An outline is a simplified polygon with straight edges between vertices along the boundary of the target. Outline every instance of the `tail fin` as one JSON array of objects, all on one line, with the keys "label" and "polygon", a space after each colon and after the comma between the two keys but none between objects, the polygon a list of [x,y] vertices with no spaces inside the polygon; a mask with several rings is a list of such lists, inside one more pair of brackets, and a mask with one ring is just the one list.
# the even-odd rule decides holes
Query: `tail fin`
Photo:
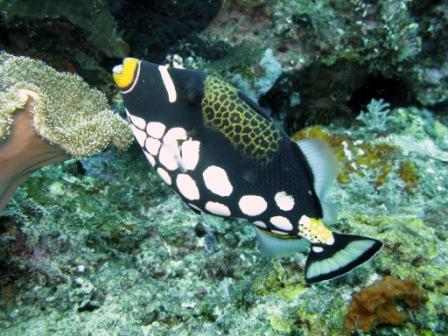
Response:
[{"label": "tail fin", "polygon": [[334,278],[344,274],[371,258],[381,249],[382,245],[380,241],[371,238],[359,236],[333,233],[334,241],[333,245],[313,244],[306,262],[305,271],[305,278],[308,283],[313,283]]}]

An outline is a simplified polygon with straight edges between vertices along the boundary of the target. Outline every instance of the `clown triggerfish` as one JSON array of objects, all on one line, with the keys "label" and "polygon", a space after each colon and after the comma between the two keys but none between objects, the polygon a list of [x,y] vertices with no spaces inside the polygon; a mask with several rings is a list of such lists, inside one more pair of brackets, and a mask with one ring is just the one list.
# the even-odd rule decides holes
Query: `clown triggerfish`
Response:
[{"label": "clown triggerfish", "polygon": [[232,86],[217,78],[201,72],[173,68],[131,58],[125,58],[122,64],[113,68],[114,79],[122,94],[130,126],[148,161],[164,181],[174,189],[190,208],[196,211],[229,218],[243,218],[255,225],[261,251],[265,256],[278,257],[285,256],[308,249],[309,253],[306,263],[305,276],[308,283],[330,279],[344,274],[372,257],[382,246],[380,241],[366,237],[336,233],[325,227],[323,223],[335,223],[336,216],[333,205],[324,201],[327,189],[337,176],[337,162],[329,146],[318,140],[313,139],[293,142],[282,129],[278,128],[260,106]]}]

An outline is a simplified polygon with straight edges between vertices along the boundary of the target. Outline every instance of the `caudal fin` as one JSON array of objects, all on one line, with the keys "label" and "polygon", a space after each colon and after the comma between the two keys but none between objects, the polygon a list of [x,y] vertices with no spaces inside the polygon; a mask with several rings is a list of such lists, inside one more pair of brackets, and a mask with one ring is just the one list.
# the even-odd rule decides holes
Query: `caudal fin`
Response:
[{"label": "caudal fin", "polygon": [[382,247],[382,242],[371,238],[359,236],[333,233],[334,241],[333,245],[317,244],[313,244],[307,259],[305,270],[305,278],[308,283],[313,283],[334,278],[344,274],[373,257]]}]

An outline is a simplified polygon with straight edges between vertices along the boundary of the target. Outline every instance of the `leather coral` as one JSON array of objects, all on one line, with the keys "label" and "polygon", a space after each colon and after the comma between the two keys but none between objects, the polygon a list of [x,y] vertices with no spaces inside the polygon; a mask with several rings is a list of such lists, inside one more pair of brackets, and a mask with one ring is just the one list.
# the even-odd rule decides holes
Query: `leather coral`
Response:
[{"label": "leather coral", "polygon": [[40,61],[24,57],[17,57],[4,53],[0,53],[0,211],[2,211],[15,191],[31,174],[35,170],[46,165],[73,157],[96,155],[111,144],[122,150],[126,149],[132,142],[132,135],[125,121],[117,114],[110,110],[106,97],[99,91],[91,88],[77,75],[59,72]]}]

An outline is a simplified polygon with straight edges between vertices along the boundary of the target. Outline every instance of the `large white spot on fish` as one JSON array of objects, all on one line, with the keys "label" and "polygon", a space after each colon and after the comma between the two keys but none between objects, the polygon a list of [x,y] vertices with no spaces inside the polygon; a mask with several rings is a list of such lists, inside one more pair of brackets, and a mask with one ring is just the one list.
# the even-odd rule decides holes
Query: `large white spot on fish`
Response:
[{"label": "large white spot on fish", "polygon": [[272,224],[278,228],[287,231],[289,231],[293,229],[293,227],[291,223],[286,217],[280,216],[273,216],[275,217],[271,217],[270,220],[271,224]]},{"label": "large white spot on fish", "polygon": [[161,143],[159,140],[152,138],[148,137],[146,140],[145,146],[148,152],[153,155],[157,155],[161,145]]},{"label": "large white spot on fish", "polygon": [[160,139],[163,135],[166,129],[166,127],[163,123],[157,122],[149,122],[147,125],[146,130],[147,134],[152,137],[155,138]]},{"label": "large white spot on fish", "polygon": [[205,208],[207,210],[213,214],[221,216],[230,216],[231,213],[229,208],[225,205],[221,203],[217,202],[212,202],[210,201],[206,203]]},{"label": "large white spot on fish", "polygon": [[173,184],[170,176],[167,171],[162,168],[158,167],[160,168],[157,168],[157,172],[159,175],[163,180],[163,181],[169,185]]},{"label": "large white spot on fish", "polygon": [[151,165],[153,167],[154,167],[156,163],[155,159],[152,155],[148,153],[145,150],[143,151],[147,159]]},{"label": "large white spot on fish", "polygon": [[138,117],[129,113],[128,112],[128,116],[132,124],[139,128],[140,129],[145,129],[146,125],[146,123],[144,119],[140,117]]},{"label": "large white spot on fish", "polygon": [[267,208],[267,203],[263,197],[255,195],[246,195],[242,197],[241,197],[239,201],[239,206],[242,212],[247,215],[250,216],[254,216],[259,215],[264,212]]},{"label": "large white spot on fish", "polygon": [[183,164],[185,169],[192,170],[194,170],[199,160],[200,145],[200,141],[188,140],[182,143],[181,150],[181,156]]},{"label": "large white spot on fish", "polygon": [[262,221],[254,221],[253,224],[261,228],[265,228],[267,227],[265,223]]},{"label": "large white spot on fish", "polygon": [[295,202],[294,203],[294,198],[290,195],[289,195],[284,191],[283,191],[276,193],[276,194],[274,198],[277,205],[281,210],[287,211],[291,210],[294,206]]},{"label": "large white spot on fish", "polygon": [[318,246],[313,246],[312,249],[314,252],[319,253],[323,252],[324,249],[322,247]]},{"label": "large white spot on fish", "polygon": [[170,147],[164,144],[162,144],[159,154],[159,160],[161,164],[165,166],[168,170],[174,170],[178,168],[178,162],[175,155]]},{"label": "large white spot on fish", "polygon": [[225,170],[219,167],[215,166],[210,166],[203,172],[203,176],[206,187],[211,191],[216,194],[220,196],[228,196],[233,192],[233,188],[228,178],[227,174]]},{"label": "large white spot on fish", "polygon": [[137,127],[132,124],[130,125],[131,129],[134,135],[141,147],[144,147],[144,144],[147,136],[145,132],[137,128]]},{"label": "large white spot on fish", "polygon": [[164,85],[168,95],[168,99],[171,104],[177,100],[177,95],[176,91],[175,86],[170,75],[168,71],[168,66],[164,66],[160,65],[159,69],[162,79]]},{"label": "large white spot on fish", "polygon": [[166,143],[175,143],[179,140],[186,140],[187,138],[187,133],[185,129],[180,127],[176,127],[169,129],[163,138],[163,142]]},{"label": "large white spot on fish", "polygon": [[176,179],[176,184],[179,191],[184,197],[190,200],[198,200],[200,197],[199,190],[197,186],[195,181],[189,175],[185,174],[179,174]]}]

